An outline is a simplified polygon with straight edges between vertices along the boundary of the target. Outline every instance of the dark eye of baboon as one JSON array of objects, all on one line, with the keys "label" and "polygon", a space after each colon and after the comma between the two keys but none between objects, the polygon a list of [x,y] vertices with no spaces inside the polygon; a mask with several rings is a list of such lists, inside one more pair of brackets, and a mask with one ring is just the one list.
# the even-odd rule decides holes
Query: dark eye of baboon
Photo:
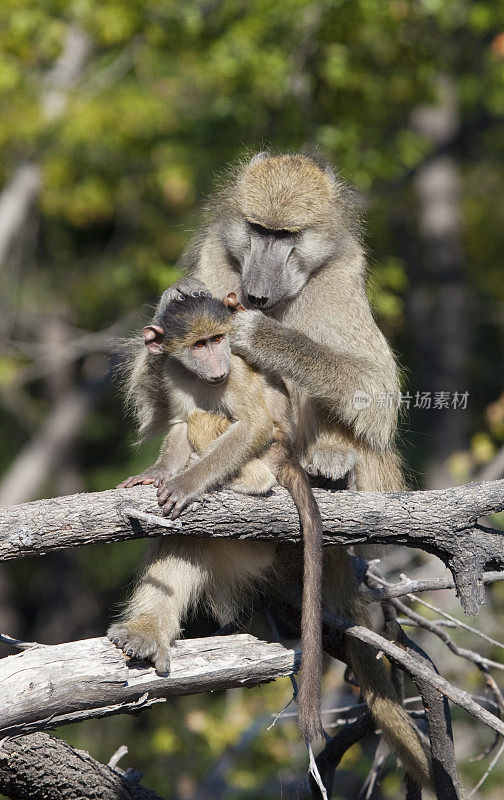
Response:
[{"label": "dark eye of baboon", "polygon": [[256,233],[262,236],[270,236],[274,237],[278,239],[282,239],[295,236],[295,232],[291,231],[287,229],[269,229],[260,225],[256,223],[249,223],[250,228]]},{"label": "dark eye of baboon", "polygon": [[241,272],[241,265],[239,259],[231,253],[229,253],[229,259],[231,268],[236,272],[239,273]]}]

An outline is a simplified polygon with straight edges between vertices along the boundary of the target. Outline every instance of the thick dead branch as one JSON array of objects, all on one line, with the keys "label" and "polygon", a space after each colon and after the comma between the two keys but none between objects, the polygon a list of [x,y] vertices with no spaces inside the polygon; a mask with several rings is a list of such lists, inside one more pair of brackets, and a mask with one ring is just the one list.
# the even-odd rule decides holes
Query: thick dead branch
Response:
[{"label": "thick dead branch", "polygon": [[0,793],[12,800],[64,800],[80,800],[91,797],[101,800],[162,800],[156,793],[145,788],[139,782],[140,774],[132,770],[125,771],[101,764],[84,751],[75,749],[63,741],[42,732],[3,742],[0,751]]},{"label": "thick dead branch", "polygon": [[[230,687],[256,685],[296,671],[300,664],[299,654],[276,643],[265,643],[249,635],[240,635],[180,641],[174,645],[172,671],[168,677],[162,677],[144,663],[130,661],[105,638],[87,640],[52,646],[36,645],[0,661],[0,681],[3,690],[4,704],[0,712],[0,736],[18,735],[60,726],[85,719],[139,710],[167,696],[190,694]],[[324,634],[324,649],[336,658],[342,658],[340,637],[343,633],[369,644],[407,672],[413,680],[425,682],[497,732],[504,736],[504,722],[478,704],[465,692],[457,688],[423,664],[406,649],[370,630],[324,610],[323,615],[324,624],[334,632]]]},{"label": "thick dead branch", "polygon": [[[259,501],[255,498],[224,491],[207,495],[184,513],[176,526],[159,517],[155,491],[152,487],[137,487],[127,490],[115,490],[43,500],[0,510],[0,561],[87,544],[187,532],[191,536],[270,539],[295,542],[300,541],[298,519],[292,500],[285,490],[278,488]],[[324,522],[326,544],[380,543],[418,547],[439,557],[452,571],[456,587],[466,613],[475,614],[484,599],[483,571],[504,568],[504,533],[479,525],[478,518],[504,509],[504,480],[434,491],[394,493],[338,492],[315,490]]]},{"label": "thick dead branch", "polygon": [[[417,675],[414,679],[421,696],[425,710],[429,733],[430,747],[434,781],[437,797],[446,800],[460,800],[460,785],[456,765],[450,712],[448,702],[445,695],[436,690],[428,679],[424,680]],[[406,636],[401,629],[400,634],[400,641],[402,645],[415,654],[420,667],[424,667],[428,672],[433,671],[438,674],[435,665],[423,650]]]},{"label": "thick dead branch", "polygon": [[162,677],[144,662],[129,661],[107,638],[83,640],[55,646],[36,645],[20,653],[0,660],[0,681],[3,699],[0,715],[0,736],[13,736],[56,727],[87,719],[140,710],[169,696],[192,694],[224,688],[255,685],[291,674],[299,665],[299,654],[278,644],[262,642],[249,634],[204,638],[175,642],[172,653],[172,671],[168,677]]},{"label": "thick dead branch", "polygon": [[[425,680],[417,675],[411,675],[418,689],[422,699],[428,728],[430,750],[432,761],[432,774],[437,797],[446,800],[460,800],[460,786],[457,772],[450,711],[447,697],[436,689],[429,680]],[[431,672],[438,674],[437,668],[425,651],[408,638],[398,623],[396,609],[402,605],[397,599],[383,603],[385,628],[389,636],[408,651],[414,653],[420,666]],[[392,676],[398,682],[399,696],[403,698],[404,690],[404,673],[398,669],[398,664],[393,664]],[[373,587],[377,585],[379,579],[368,572],[367,576],[367,584]],[[407,793],[410,794],[416,791],[411,775],[407,787]]]}]

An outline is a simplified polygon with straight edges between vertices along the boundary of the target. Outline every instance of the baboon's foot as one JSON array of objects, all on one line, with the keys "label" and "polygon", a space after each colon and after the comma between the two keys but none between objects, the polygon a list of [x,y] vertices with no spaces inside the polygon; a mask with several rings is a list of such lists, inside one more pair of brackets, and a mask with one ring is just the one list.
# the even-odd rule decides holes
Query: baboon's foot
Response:
[{"label": "baboon's foot", "polygon": [[158,632],[153,630],[153,623],[140,617],[129,621],[116,623],[110,626],[107,632],[107,637],[130,658],[142,660],[150,660],[158,673],[166,674],[170,672],[170,647],[161,641]]}]

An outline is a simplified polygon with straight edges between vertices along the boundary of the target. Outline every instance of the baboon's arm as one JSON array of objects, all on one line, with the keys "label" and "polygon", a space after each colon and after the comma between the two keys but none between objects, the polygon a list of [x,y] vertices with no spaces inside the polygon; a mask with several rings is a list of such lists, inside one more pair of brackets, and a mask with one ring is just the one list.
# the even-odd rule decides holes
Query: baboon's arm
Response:
[{"label": "baboon's arm", "polygon": [[[261,371],[272,372],[292,381],[312,398],[319,399],[335,414],[336,418],[351,429],[356,437],[366,439],[372,447],[382,451],[391,444],[396,425],[398,387],[394,362],[390,353],[377,349],[375,359],[315,342],[302,332],[288,328],[258,311],[246,311],[237,314],[233,320],[234,330],[231,335],[232,350],[243,357]],[[377,336],[382,336],[376,328]]]},{"label": "baboon's arm", "polygon": [[271,441],[273,430],[271,422],[253,418],[252,414],[231,423],[225,432],[219,436],[200,459],[181,474],[173,479],[162,482],[158,491],[158,503],[164,507],[164,513],[174,518],[186,505],[212,488],[223,483],[239,471],[240,467],[256,455],[260,454]]}]

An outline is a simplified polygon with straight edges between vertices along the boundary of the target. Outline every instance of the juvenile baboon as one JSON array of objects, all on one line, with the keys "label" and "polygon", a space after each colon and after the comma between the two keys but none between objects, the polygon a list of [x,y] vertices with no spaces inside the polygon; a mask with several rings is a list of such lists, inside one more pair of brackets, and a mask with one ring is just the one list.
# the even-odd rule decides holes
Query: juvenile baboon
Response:
[{"label": "juvenile baboon", "polygon": [[[227,299],[228,308],[203,289],[191,296],[168,301],[163,294],[152,323],[144,328],[145,349],[141,343],[129,376],[129,394],[145,434],[153,427],[170,431],[164,441],[157,463],[140,475],[130,477],[119,485],[123,488],[152,483],[158,487],[158,500],[165,514],[176,518],[187,504],[209,490],[230,481],[231,488],[253,494],[265,493],[278,481],[290,491],[299,514],[304,539],[304,573],[301,629],[303,650],[300,690],[298,696],[298,719],[301,732],[311,742],[322,736],[320,713],[320,684],[322,665],[321,626],[322,520],[306,475],[293,452],[294,424],[288,395],[280,381],[266,378],[229,351],[232,309],[243,312],[234,295]],[[168,539],[151,544],[143,574],[121,621],[111,627],[107,635],[130,656],[151,658],[159,671],[168,672],[170,644],[180,631],[181,617],[203,595],[222,625],[235,619],[258,583],[277,575],[274,544],[208,540],[197,542]]]},{"label": "juvenile baboon", "polygon": [[[295,415],[295,452],[315,484],[336,485],[343,479],[354,481],[358,490],[394,491],[405,488],[394,440],[397,420],[398,383],[395,362],[388,344],[375,323],[365,293],[366,260],[360,238],[359,221],[348,190],[329,168],[322,169],[313,161],[300,155],[272,155],[261,153],[239,167],[208,208],[208,222],[182,260],[188,275],[172,287],[170,296],[199,290],[201,280],[217,298],[233,291],[247,310],[233,317],[231,348],[263,373],[284,379]],[[429,783],[430,765],[415,728],[399,703],[387,672],[371,648],[350,639],[346,644],[348,658],[377,724],[411,773],[422,783]],[[341,548],[331,547],[324,550],[323,602],[328,608],[369,626],[366,608],[359,599],[358,587],[348,556]]]}]

